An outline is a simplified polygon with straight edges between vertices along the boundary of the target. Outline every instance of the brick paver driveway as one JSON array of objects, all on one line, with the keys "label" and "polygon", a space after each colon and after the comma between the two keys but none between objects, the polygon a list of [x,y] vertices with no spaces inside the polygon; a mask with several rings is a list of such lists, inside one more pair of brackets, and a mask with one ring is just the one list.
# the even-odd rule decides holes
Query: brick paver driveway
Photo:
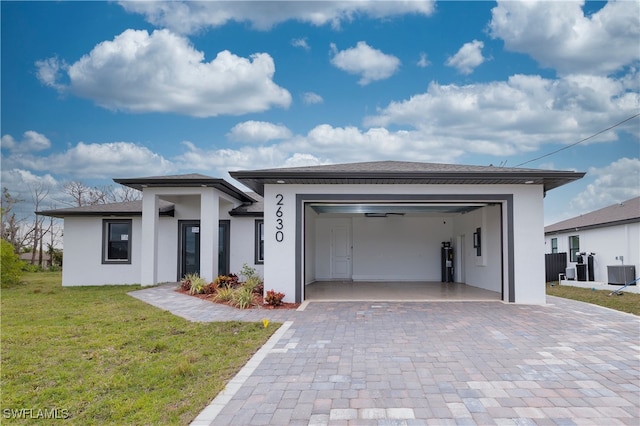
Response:
[{"label": "brick paver driveway", "polygon": [[290,312],[284,327],[252,363],[249,373],[245,372],[193,423],[221,425],[319,425],[323,424],[392,425],[410,424],[459,425],[640,425],[640,321],[638,317],[574,301],[550,297],[546,306],[532,306],[485,302],[396,303],[360,302],[310,303],[303,312]]}]

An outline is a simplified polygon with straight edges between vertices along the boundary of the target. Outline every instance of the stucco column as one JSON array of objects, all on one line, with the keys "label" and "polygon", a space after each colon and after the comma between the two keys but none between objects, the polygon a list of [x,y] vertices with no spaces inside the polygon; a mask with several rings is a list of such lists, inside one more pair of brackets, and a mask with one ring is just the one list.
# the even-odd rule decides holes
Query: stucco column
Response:
[{"label": "stucco column", "polygon": [[213,188],[204,188],[201,196],[200,215],[200,276],[211,282],[218,276],[218,261],[219,217],[219,197]]},{"label": "stucco column", "polygon": [[137,238],[141,238],[141,285],[153,285],[157,284],[157,261],[158,257],[157,253],[158,229],[158,212],[159,204],[157,195],[153,193],[143,193],[142,214],[141,235]]}]

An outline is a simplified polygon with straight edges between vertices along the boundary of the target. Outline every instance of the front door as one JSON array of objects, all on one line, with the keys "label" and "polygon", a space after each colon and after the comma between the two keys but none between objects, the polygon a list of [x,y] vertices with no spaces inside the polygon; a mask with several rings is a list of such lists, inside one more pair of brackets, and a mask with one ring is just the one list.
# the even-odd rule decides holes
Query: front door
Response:
[{"label": "front door", "polygon": [[179,264],[179,275],[178,279],[180,279],[187,274],[198,273],[200,272],[200,221],[179,221],[179,232],[180,240],[179,255],[180,259]]},{"label": "front door", "polygon": [[218,261],[219,275],[228,275],[230,272],[230,258],[229,254],[230,250],[230,220],[222,220],[219,222],[218,245]]},{"label": "front door", "polygon": [[346,224],[334,225],[331,229],[331,278],[336,279],[352,279],[352,263],[351,258],[352,254],[351,235],[351,227],[349,223],[344,223]]}]

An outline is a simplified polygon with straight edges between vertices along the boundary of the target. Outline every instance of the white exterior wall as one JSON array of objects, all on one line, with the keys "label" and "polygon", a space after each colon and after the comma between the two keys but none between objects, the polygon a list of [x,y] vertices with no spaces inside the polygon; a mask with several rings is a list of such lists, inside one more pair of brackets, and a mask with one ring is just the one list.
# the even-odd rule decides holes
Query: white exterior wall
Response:
[{"label": "white exterior wall", "polygon": [[[303,247],[302,252],[303,259],[296,258],[296,194],[337,194],[345,196],[352,194],[379,195],[468,195],[471,202],[476,194],[499,194],[495,200],[500,200],[503,194],[513,194],[513,233],[514,243],[512,248],[514,256],[512,273],[515,287],[515,303],[545,304],[543,216],[543,191],[541,185],[334,185],[311,185],[267,184],[264,191],[265,213],[265,288],[273,288],[286,294],[285,301],[294,301],[296,290],[296,262],[301,262],[306,258]],[[505,252],[504,256],[505,280],[509,279],[507,261]],[[316,271],[320,267],[316,246],[315,261]],[[503,233],[507,239],[507,224],[502,222]],[[300,281],[308,282],[309,276],[300,276]],[[316,239],[322,238],[316,228]],[[487,223],[483,228],[487,228],[491,225]],[[349,200],[344,197],[341,201]],[[505,294],[506,301],[509,295]]]},{"label": "white exterior wall", "polygon": [[544,246],[544,231],[543,190],[542,186],[520,185],[520,191],[514,194],[514,221],[513,225],[514,233],[514,269],[516,288],[516,303],[529,304],[546,304]]},{"label": "white exterior wall", "polygon": [[[454,261],[458,265],[464,265],[464,271],[457,271],[456,276],[461,276],[457,273],[464,274],[464,282],[469,285],[497,292],[502,292],[502,267],[503,263],[501,234],[500,205],[484,207],[466,214],[456,216],[454,220],[453,236],[464,238],[464,253],[459,253],[459,249],[454,252],[465,257],[458,262]],[[473,245],[473,235],[477,228],[481,228],[481,256],[477,256],[477,252]],[[457,238],[453,240],[454,250],[459,241]],[[505,293],[509,290],[505,287]]]},{"label": "white exterior wall", "polygon": [[64,246],[62,280],[63,286],[105,285],[116,284],[132,284],[139,283],[140,278],[141,226],[141,217],[118,217],[113,219],[132,219],[131,242],[131,264],[102,264],[103,225],[103,217],[65,217],[64,222]]},{"label": "white exterior wall", "polygon": [[567,252],[567,268],[576,268],[577,263],[570,261],[569,250],[569,237],[578,235],[580,240],[579,252],[590,252],[597,253],[594,257],[594,277],[597,282],[608,282],[607,266],[623,264],[619,257],[624,258],[624,265],[635,265],[636,277],[640,274],[640,222],[591,229],[580,229],[576,231],[564,232],[545,236],[545,253],[551,253],[551,238],[558,238],[558,253]]},{"label": "white exterior wall", "polygon": [[261,277],[264,276],[264,265],[255,263],[255,221],[262,218],[250,217],[230,217],[230,272],[238,274],[245,263],[250,267],[254,268]]},{"label": "white exterior wall", "polygon": [[[125,217],[65,217],[64,222],[64,245],[63,286],[101,285],[112,284],[140,284],[143,276],[143,237],[142,220],[141,216]],[[156,269],[153,275],[157,283],[178,281],[179,241],[179,233],[178,220],[201,220],[201,192],[212,188],[147,188],[143,194],[148,198],[155,196],[175,204],[174,217],[161,216],[156,218],[156,235],[154,247],[156,262]],[[256,265],[254,261],[255,239],[255,218],[232,217],[227,213],[241,203],[223,193],[216,191],[219,198],[219,209],[211,215],[216,220],[230,220],[230,272],[239,273],[244,263],[254,268],[263,277],[264,271],[263,265]],[[104,218],[132,219],[131,252],[132,264],[102,264],[102,253],[103,235],[102,224]],[[207,240],[214,248],[211,255],[217,268],[217,226],[213,226],[215,233]],[[214,276],[209,277],[204,275],[207,279],[214,280]],[[148,237],[149,233],[144,233],[144,238]],[[201,253],[201,257],[207,254]]]}]

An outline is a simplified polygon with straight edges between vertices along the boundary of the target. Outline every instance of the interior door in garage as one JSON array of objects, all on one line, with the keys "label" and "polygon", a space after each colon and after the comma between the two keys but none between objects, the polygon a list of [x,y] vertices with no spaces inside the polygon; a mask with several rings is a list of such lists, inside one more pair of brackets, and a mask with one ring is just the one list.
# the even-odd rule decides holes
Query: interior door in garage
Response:
[{"label": "interior door in garage", "polygon": [[341,224],[335,224],[331,229],[331,275],[333,279],[352,279],[352,253],[351,230],[351,224],[345,221]]}]

